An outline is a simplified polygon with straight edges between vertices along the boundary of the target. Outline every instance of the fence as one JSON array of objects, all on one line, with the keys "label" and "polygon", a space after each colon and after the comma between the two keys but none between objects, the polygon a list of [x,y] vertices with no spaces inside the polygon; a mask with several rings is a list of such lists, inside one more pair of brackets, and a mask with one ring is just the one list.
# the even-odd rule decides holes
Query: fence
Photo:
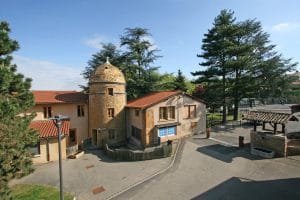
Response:
[{"label": "fence", "polygon": [[138,161],[155,159],[168,157],[171,156],[172,152],[172,144],[169,145],[165,144],[162,145],[154,148],[143,150],[145,151],[139,151],[127,149],[114,149],[110,148],[106,143],[105,147],[105,151],[108,156],[113,159],[123,161]]}]

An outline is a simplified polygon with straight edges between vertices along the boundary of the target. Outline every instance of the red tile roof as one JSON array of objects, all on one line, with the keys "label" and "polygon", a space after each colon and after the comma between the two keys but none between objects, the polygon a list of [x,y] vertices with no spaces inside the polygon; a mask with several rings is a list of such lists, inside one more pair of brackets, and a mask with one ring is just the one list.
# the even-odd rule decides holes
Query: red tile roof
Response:
[{"label": "red tile roof", "polygon": [[154,92],[139,98],[132,100],[127,103],[126,107],[134,108],[138,108],[143,109],[156,104],[162,101],[167,99],[172,96],[182,93],[182,91],[162,91],[160,92]]},{"label": "red tile roof", "polygon": [[34,95],[36,105],[37,104],[44,104],[63,103],[86,103],[88,100],[88,95],[81,92],[71,91],[51,91],[35,90],[37,91],[32,91]]},{"label": "red tile roof", "polygon": [[[39,120],[35,121],[32,121],[30,125],[28,127],[38,131],[39,132],[39,136],[40,138],[57,137],[58,135],[57,128],[53,121],[51,120]],[[70,121],[63,121],[61,128],[61,133],[65,135],[69,135]]]}]

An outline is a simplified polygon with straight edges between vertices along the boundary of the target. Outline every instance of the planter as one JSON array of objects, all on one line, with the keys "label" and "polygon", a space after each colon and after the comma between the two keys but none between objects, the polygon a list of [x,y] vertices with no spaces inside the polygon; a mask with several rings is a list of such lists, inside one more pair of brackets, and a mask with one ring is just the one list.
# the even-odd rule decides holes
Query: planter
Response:
[{"label": "planter", "polygon": [[273,158],[275,156],[275,152],[274,151],[263,148],[262,148],[255,147],[251,148],[251,154],[260,156],[266,158]]}]

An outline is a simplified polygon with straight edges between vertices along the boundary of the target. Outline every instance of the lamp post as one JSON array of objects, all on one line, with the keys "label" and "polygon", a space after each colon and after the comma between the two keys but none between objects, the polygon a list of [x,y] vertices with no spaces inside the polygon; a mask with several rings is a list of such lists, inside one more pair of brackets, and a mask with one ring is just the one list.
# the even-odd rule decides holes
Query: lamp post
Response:
[{"label": "lamp post", "polygon": [[59,115],[52,118],[52,119],[55,124],[57,128],[58,134],[58,142],[59,158],[59,169],[60,185],[60,200],[64,200],[63,191],[63,180],[62,167],[62,163],[61,146],[61,128],[63,121],[64,120],[68,120],[69,118],[70,117]]}]

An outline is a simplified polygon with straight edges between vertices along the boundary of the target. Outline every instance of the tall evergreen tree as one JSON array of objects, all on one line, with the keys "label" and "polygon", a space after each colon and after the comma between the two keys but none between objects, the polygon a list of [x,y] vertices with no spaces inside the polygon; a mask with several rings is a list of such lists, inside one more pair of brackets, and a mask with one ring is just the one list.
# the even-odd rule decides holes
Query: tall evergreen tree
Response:
[{"label": "tall evergreen tree", "polygon": [[32,166],[31,155],[28,150],[28,146],[37,142],[37,134],[28,128],[29,124],[33,117],[33,115],[20,116],[19,114],[24,112],[34,105],[33,95],[30,91],[31,84],[31,80],[17,73],[16,65],[11,64],[12,60],[11,53],[19,48],[17,41],[10,39],[9,35],[10,30],[8,22],[0,22],[0,143],[1,141],[0,150],[0,199],[10,199],[9,190],[7,184],[10,179],[24,175],[28,173],[32,170]]},{"label": "tall evergreen tree", "polygon": [[[234,106],[234,120],[237,120],[238,114],[239,103],[242,98],[249,97],[259,98],[274,97],[281,98],[287,90],[290,81],[285,72],[292,71],[296,63],[291,63],[291,60],[286,60],[274,50],[275,45],[270,44],[269,35],[263,31],[260,22],[253,20],[248,20],[240,22],[236,22],[232,11],[222,10],[220,14],[215,20],[213,28],[209,30],[204,39],[202,47],[203,53],[199,56],[206,60],[200,64],[208,69],[192,73],[193,75],[200,76],[197,81],[200,83],[204,82],[208,83],[207,86],[216,89],[218,85],[222,88],[220,95],[215,94],[216,102],[220,97],[223,102],[223,122],[226,122],[226,108],[227,102],[233,102]],[[208,88],[207,91],[212,90]]]},{"label": "tall evergreen tree", "polygon": [[174,81],[175,88],[173,89],[177,90],[180,90],[186,92],[187,90],[186,80],[181,71],[182,70],[178,70],[177,76],[176,77]]},{"label": "tall evergreen tree", "polygon": [[230,58],[227,51],[232,45],[232,40],[234,29],[235,18],[233,16],[234,13],[232,11],[222,10],[220,14],[215,18],[213,26],[204,36],[202,48],[202,54],[196,56],[203,58],[204,60],[200,65],[208,69],[201,71],[192,72],[192,75],[200,77],[196,81],[196,83],[208,82],[215,87],[221,88],[220,92],[215,94],[215,99],[222,99],[223,115],[222,121],[225,122],[227,121],[226,117],[227,109],[228,86],[228,82],[227,77],[229,74],[226,64]]},{"label": "tall evergreen tree", "polygon": [[160,80],[160,76],[157,76],[157,71],[158,67],[153,66],[153,64],[157,58],[161,57],[157,55],[158,50],[154,46],[154,44],[148,39],[151,35],[147,29],[137,27],[135,28],[126,28],[124,35],[121,36],[121,46],[126,48],[126,49],[123,55],[126,59],[125,58],[125,63],[126,69],[124,69],[127,82],[127,87],[128,99],[132,99],[148,93],[157,89],[155,87]]}]

